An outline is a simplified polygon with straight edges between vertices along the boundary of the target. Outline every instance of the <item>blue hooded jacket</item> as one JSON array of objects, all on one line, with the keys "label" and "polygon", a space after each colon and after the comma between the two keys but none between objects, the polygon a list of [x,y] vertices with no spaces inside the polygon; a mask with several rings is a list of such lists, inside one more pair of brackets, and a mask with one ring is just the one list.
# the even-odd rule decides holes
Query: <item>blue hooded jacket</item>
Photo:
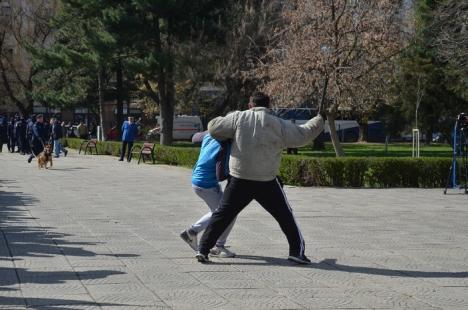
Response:
[{"label": "blue hooded jacket", "polygon": [[[203,138],[202,144],[198,160],[193,170],[192,175],[192,184],[199,187],[204,188],[210,188],[218,186],[218,180],[216,171],[216,167],[219,153],[221,149],[221,144],[210,135],[206,134]],[[229,152],[226,157],[229,158]]]}]

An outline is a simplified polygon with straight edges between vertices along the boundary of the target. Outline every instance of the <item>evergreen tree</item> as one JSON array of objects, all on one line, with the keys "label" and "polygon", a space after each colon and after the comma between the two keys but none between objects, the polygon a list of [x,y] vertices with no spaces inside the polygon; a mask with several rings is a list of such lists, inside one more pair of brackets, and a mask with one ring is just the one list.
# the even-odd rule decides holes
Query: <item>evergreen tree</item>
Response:
[{"label": "evergreen tree", "polygon": [[451,84],[447,65],[438,59],[433,43],[434,35],[432,26],[434,22],[434,14],[441,2],[434,0],[417,0],[416,5],[415,23],[416,31],[413,43],[410,48],[405,51],[399,62],[400,67],[394,83],[395,99],[395,105],[400,106],[401,110],[411,126],[421,128],[426,137],[426,143],[430,143],[433,132],[440,131],[450,140],[450,130],[455,116],[459,113],[461,109],[467,102],[455,92]]}]

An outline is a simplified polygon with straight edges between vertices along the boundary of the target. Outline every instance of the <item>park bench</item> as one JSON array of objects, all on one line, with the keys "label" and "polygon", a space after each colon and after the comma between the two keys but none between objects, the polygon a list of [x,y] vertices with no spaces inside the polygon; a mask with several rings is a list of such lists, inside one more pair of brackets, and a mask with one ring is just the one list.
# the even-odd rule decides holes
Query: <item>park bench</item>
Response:
[{"label": "park bench", "polygon": [[154,153],[155,149],[155,145],[156,144],[152,143],[145,142],[142,146],[138,145],[133,146],[130,153],[129,162],[130,162],[133,156],[133,154],[138,154],[139,156],[138,165],[142,159],[145,164],[145,159],[151,159],[153,164],[155,164],[155,155]]},{"label": "park bench", "polygon": [[79,154],[81,154],[82,149],[84,149],[84,153],[86,156],[88,149],[90,152],[90,154],[93,154],[93,149],[95,150],[95,154],[98,155],[97,144],[97,140],[95,139],[91,139],[93,140],[86,140],[81,143],[79,151]]}]

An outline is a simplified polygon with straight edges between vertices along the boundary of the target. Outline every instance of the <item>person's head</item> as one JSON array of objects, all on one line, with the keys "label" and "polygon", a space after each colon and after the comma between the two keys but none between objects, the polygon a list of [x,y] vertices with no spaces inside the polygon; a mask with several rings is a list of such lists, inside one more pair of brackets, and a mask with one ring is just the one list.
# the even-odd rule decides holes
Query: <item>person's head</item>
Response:
[{"label": "person's head", "polygon": [[50,120],[50,124],[53,125],[55,122],[55,118],[51,118]]},{"label": "person's head", "polygon": [[44,118],[42,114],[38,114],[36,117],[36,122],[42,123],[44,122]]},{"label": "person's head", "polygon": [[62,128],[63,127],[65,126],[65,122],[63,120],[61,123]]},{"label": "person's head", "polygon": [[134,124],[134,117],[130,116],[128,118],[128,122],[132,124],[133,122]]},{"label": "person's head", "polygon": [[254,92],[250,98],[249,107],[249,108],[258,107],[262,107],[269,108],[270,106],[270,100],[269,96],[262,92]]}]

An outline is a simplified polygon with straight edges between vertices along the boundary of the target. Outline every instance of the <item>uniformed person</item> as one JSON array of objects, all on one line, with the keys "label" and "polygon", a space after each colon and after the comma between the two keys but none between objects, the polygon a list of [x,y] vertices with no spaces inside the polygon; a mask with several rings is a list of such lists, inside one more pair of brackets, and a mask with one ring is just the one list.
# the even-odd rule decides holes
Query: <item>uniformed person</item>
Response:
[{"label": "uniformed person", "polygon": [[31,142],[32,152],[28,159],[29,164],[31,162],[33,158],[43,151],[44,147],[45,139],[45,133],[44,126],[43,122],[44,122],[43,116],[44,115],[41,114],[37,115],[35,124],[33,126]]},{"label": "uniformed person", "polygon": [[36,121],[36,115],[33,114],[28,120],[27,123],[26,131],[27,149],[27,153],[30,154],[31,154],[31,143],[33,131],[33,127]]},{"label": "uniformed person", "polygon": [[2,115],[0,115],[0,152],[2,152],[4,142],[8,144],[7,130],[7,126],[8,126],[6,117],[5,117]]},{"label": "uniformed person", "polygon": [[7,145],[10,152],[13,153],[15,152],[16,139],[14,131],[15,122],[15,118],[11,118],[9,124],[8,122],[7,130],[7,134],[8,138]]},{"label": "uniformed person", "polygon": [[16,140],[18,147],[18,152],[23,155],[25,154],[26,150],[27,141],[26,138],[26,125],[25,121],[23,117],[21,117],[15,124],[15,132]]}]

